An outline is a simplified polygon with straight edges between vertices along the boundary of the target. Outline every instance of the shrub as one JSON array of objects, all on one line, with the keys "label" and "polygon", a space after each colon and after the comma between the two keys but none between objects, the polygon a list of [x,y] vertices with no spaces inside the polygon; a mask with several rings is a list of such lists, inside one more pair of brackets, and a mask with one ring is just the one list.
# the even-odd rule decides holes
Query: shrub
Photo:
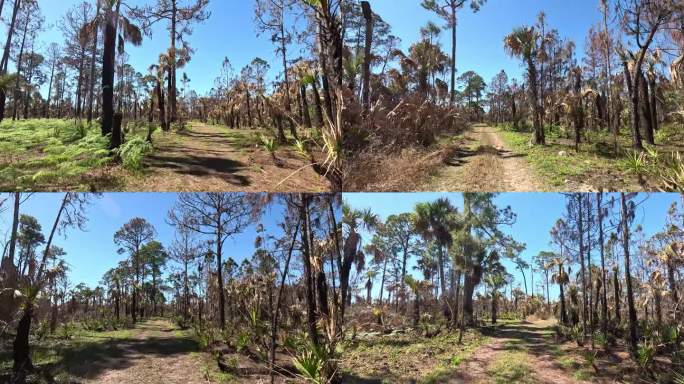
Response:
[{"label": "shrub", "polygon": [[654,361],[656,354],[656,348],[654,344],[650,342],[645,342],[637,348],[636,356],[636,360],[639,367],[642,372],[647,373],[651,373],[653,367]]},{"label": "shrub", "polygon": [[123,144],[118,150],[118,154],[122,160],[124,168],[133,171],[140,171],[142,168],[142,162],[145,156],[154,150],[152,144],[151,144],[141,137],[136,137]]}]

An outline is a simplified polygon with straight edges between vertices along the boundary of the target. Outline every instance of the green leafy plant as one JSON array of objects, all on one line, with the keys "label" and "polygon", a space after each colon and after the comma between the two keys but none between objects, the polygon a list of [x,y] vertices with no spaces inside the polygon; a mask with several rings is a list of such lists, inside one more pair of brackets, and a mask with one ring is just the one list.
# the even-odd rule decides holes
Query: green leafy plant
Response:
[{"label": "green leafy plant", "polygon": [[647,174],[648,166],[647,158],[647,154],[643,152],[635,151],[628,152],[625,160],[624,161],[624,166],[627,171],[632,173],[638,176],[641,182],[643,182],[643,176]]},{"label": "green leafy plant", "polygon": [[636,354],[636,361],[640,369],[644,372],[651,372],[656,354],[657,350],[654,344],[650,342],[646,342],[638,346]]},{"label": "green leafy plant", "polygon": [[117,152],[121,159],[124,167],[125,168],[132,171],[138,171],[142,169],[142,161],[146,155],[153,151],[153,146],[142,137],[135,137],[128,141],[121,146]]},{"label": "green leafy plant", "polygon": [[327,366],[328,355],[323,348],[314,346],[310,344],[307,344],[299,347],[293,359],[293,364],[301,376],[308,381],[317,384],[322,384],[328,382],[325,373],[326,364]]}]

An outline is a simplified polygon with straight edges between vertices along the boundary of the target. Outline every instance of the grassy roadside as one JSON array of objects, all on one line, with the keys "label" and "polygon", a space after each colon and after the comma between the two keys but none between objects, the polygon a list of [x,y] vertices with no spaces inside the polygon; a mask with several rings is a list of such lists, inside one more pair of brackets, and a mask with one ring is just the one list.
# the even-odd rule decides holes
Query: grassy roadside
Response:
[{"label": "grassy roadside", "polygon": [[[564,189],[595,190],[601,187],[605,190],[622,190],[639,191],[645,189],[640,184],[638,174],[633,171],[628,151],[623,151],[620,156],[615,156],[613,152],[613,138],[605,134],[589,132],[587,141],[580,144],[579,152],[575,151],[572,140],[563,137],[562,133],[556,129],[547,129],[547,146],[534,146],[530,144],[531,133],[511,130],[498,125],[497,129],[500,136],[511,148],[517,154],[524,155],[536,173],[550,186],[555,190]],[[629,148],[629,137],[624,135],[619,137],[618,141],[620,148]],[[662,135],[661,142],[668,142],[667,135],[672,131],[664,129]],[[674,147],[664,144],[658,148],[664,152],[671,151]],[[657,180],[651,180],[651,184],[657,183]]]},{"label": "grassy roadside", "polygon": [[468,330],[464,336],[462,345],[458,343],[458,332],[451,333],[429,338],[425,338],[410,334],[384,335],[370,335],[362,337],[358,340],[345,345],[340,364],[347,382],[353,383],[371,379],[389,383],[397,382],[436,383],[440,382],[457,372],[462,362],[466,360],[481,346],[487,343],[490,339],[476,330]]}]

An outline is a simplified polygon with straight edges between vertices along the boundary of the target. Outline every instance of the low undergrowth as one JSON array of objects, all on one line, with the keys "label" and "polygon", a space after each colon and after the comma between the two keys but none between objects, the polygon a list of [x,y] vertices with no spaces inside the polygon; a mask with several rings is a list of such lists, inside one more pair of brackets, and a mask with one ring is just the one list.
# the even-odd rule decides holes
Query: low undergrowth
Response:
[{"label": "low undergrowth", "polygon": [[587,131],[577,153],[566,129],[556,126],[547,127],[547,146],[533,146],[530,141],[531,133],[526,130],[515,130],[508,124],[499,125],[501,137],[517,152],[525,155],[537,173],[552,186],[560,188],[572,184],[590,183],[589,187],[603,187],[603,189],[654,190],[676,191],[684,189],[684,165],[680,153],[678,128],[672,124],[663,126],[656,134],[656,146],[645,145],[645,151],[640,153],[631,150],[631,138],[623,132],[618,138],[619,155],[615,156],[613,136],[603,131]]},{"label": "low undergrowth", "polygon": [[88,123],[84,121],[52,119],[32,119],[17,121],[5,120],[0,125],[0,190],[92,190],[104,185],[110,188],[117,182],[113,177],[95,174],[95,170],[103,170],[110,166],[115,166],[119,157],[123,167],[130,171],[140,171],[144,157],[153,151],[152,145],[143,140],[149,129],[148,125],[133,122],[126,128],[127,140],[117,153],[109,151],[109,137],[101,135],[100,126],[97,122]]},{"label": "low undergrowth", "polygon": [[458,344],[458,332],[446,333],[430,338],[422,337],[410,332],[385,335],[379,334],[359,334],[358,339],[345,344],[341,356],[340,367],[346,376],[358,379],[373,379],[385,382],[407,382],[434,383],[452,375],[459,370],[461,363],[469,358],[477,348],[488,342],[489,338],[485,336],[476,330],[468,330],[464,335],[462,343]]}]

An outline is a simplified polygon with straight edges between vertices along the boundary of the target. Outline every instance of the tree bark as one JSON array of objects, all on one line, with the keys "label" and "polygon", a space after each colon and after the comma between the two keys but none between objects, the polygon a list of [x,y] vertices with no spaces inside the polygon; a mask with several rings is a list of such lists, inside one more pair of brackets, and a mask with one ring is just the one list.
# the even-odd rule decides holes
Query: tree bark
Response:
[{"label": "tree bark", "polygon": [[[309,237],[309,231],[307,217],[307,211],[309,203],[309,196],[301,192],[300,196],[299,215],[299,219],[302,224],[301,238],[302,246],[302,255],[304,267],[307,311],[307,322],[309,337],[314,347],[319,345],[316,321],[316,308],[314,286],[312,271]],[[346,291],[342,289],[343,296]],[[342,301],[344,303],[344,295]]]},{"label": "tree bark", "polygon": [[[7,34],[6,42],[3,53],[2,59],[0,59],[0,76],[3,76],[7,74],[7,70],[12,42],[13,37],[15,28],[17,15],[20,9],[21,4],[21,0],[15,0],[11,19]],[[1,123],[5,116],[6,96],[6,92],[4,89],[0,89],[0,121]]]},{"label": "tree bark", "polygon": [[[97,46],[99,31],[99,22],[96,21],[95,24],[90,66],[89,106],[87,116],[87,121],[90,123],[93,119],[93,107],[95,96],[94,94],[96,63]],[[101,4],[98,0],[96,3],[96,20],[98,20],[100,13],[100,4]]]},{"label": "tree bark", "polygon": [[634,300],[631,277],[630,255],[629,244],[630,240],[629,221],[629,215],[625,193],[621,193],[621,207],[622,213],[621,217],[623,252],[624,250],[625,276],[627,290],[627,294],[629,318],[629,327],[630,347],[632,354],[636,357],[638,344],[637,321],[637,317]]},{"label": "tree bark", "polygon": [[372,46],[374,22],[373,15],[369,1],[362,1],[361,6],[366,23],[365,28],[365,39],[364,56],[363,69],[362,92],[362,101],[363,113],[366,114],[370,111],[371,106],[370,95],[370,77]]},{"label": "tree bark", "polygon": [[34,368],[30,356],[29,339],[31,324],[33,313],[33,305],[29,302],[26,307],[17,327],[17,331],[13,345],[13,377],[12,382],[16,384],[22,384],[26,382],[26,374]]},{"label": "tree bark", "polygon": [[112,129],[114,116],[114,86],[115,64],[117,26],[118,14],[109,9],[105,13],[104,49],[103,54],[102,81],[102,126],[101,124],[102,135],[107,135],[112,133]]}]

